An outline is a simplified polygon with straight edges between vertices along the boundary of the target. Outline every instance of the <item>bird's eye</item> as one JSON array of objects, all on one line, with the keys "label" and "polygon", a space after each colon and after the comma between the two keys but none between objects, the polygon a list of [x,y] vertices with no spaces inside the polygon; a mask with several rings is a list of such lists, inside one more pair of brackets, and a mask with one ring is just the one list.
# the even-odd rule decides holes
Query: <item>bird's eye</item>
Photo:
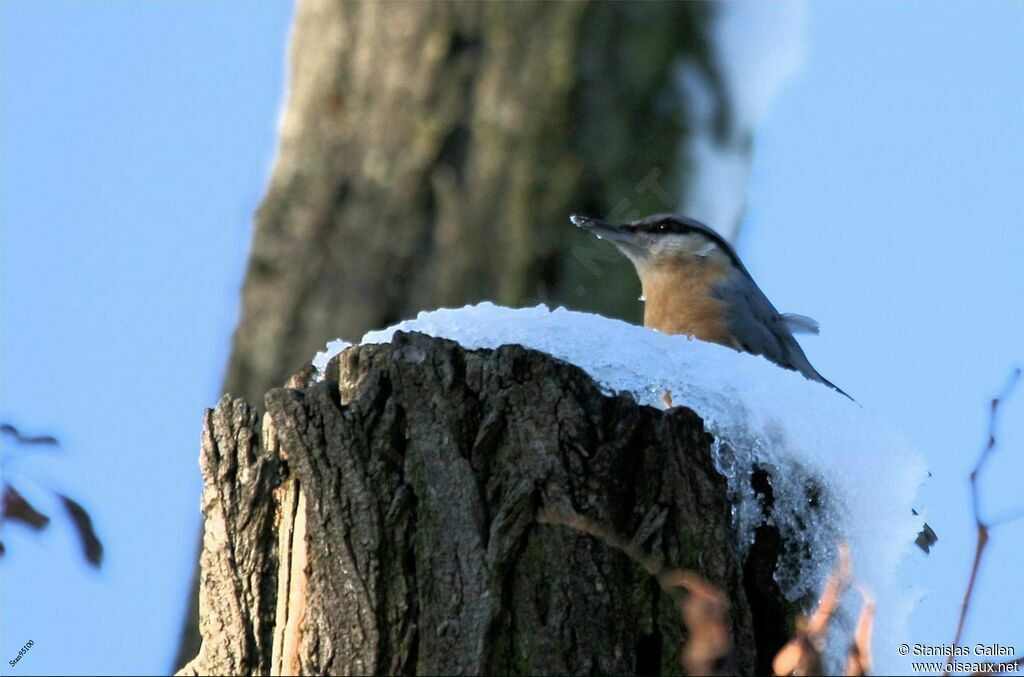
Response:
[{"label": "bird's eye", "polygon": [[662,222],[662,223],[657,224],[656,228],[657,232],[665,232],[668,230],[668,226],[666,223]]}]

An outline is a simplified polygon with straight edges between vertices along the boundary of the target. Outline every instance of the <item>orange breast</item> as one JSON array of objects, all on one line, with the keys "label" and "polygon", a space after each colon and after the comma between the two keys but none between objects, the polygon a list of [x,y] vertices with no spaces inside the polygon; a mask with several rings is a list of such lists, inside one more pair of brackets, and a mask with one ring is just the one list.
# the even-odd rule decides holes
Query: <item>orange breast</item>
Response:
[{"label": "orange breast", "polygon": [[673,262],[652,266],[641,273],[645,302],[644,325],[665,333],[690,335],[703,340],[737,348],[736,342],[725,321],[725,303],[711,295],[711,289],[729,273],[728,266],[712,258],[684,264]]}]

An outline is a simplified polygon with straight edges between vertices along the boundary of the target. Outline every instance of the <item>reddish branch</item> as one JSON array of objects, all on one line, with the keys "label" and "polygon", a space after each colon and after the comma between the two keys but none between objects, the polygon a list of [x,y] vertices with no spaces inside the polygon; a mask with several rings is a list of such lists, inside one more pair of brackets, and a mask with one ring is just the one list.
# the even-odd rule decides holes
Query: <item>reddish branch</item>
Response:
[{"label": "reddish branch", "polygon": [[[844,544],[839,545],[839,562],[827,581],[817,607],[810,619],[799,622],[797,630],[793,637],[776,655],[773,662],[773,672],[777,675],[816,675],[825,674],[822,658],[826,645],[828,627],[851,583],[852,563],[848,547]],[[853,639],[848,648],[845,675],[859,677],[867,674],[871,666],[871,639],[875,610],[875,601],[868,591],[862,590],[864,602]]]},{"label": "reddish branch", "polygon": [[722,592],[692,571],[667,569],[654,558],[623,537],[572,511],[557,511],[542,508],[535,519],[541,524],[559,524],[592,536],[621,551],[657,580],[663,591],[671,597],[677,598],[676,591],[683,588],[687,593],[680,602],[680,611],[688,633],[688,640],[682,651],[681,661],[688,675],[709,675],[726,674],[733,647],[728,621],[729,601]]},{"label": "reddish branch", "polygon": [[865,590],[861,590],[865,601],[861,613],[855,632],[854,639],[848,651],[846,671],[846,676],[863,676],[869,673],[871,666],[871,654],[870,647],[876,603],[872,595]]},{"label": "reddish branch", "polygon": [[988,426],[988,436],[975,466],[970,474],[970,483],[973,511],[977,532],[976,548],[966,592],[963,599],[960,614],[953,644],[954,651],[947,657],[945,675],[949,675],[955,649],[959,646],[982,558],[989,539],[990,524],[982,520],[977,482],[978,475],[987,462],[996,446],[996,438],[995,434],[1000,404],[1007,399],[1014,389],[1021,374],[1021,368],[1013,369],[1007,383],[999,395],[991,401]]},{"label": "reddish branch", "polygon": [[[687,592],[680,602],[680,611],[688,633],[688,640],[682,651],[682,662],[687,674],[714,675],[723,673],[734,648],[728,625],[728,600],[722,592],[694,572],[676,569],[670,570],[630,541],[573,511],[542,509],[535,518],[541,524],[559,524],[592,536],[621,551],[657,580],[663,591],[675,598],[679,588]],[[828,580],[814,614],[801,625],[791,641],[778,652],[773,663],[774,672],[779,675],[804,675],[823,674],[821,655],[825,648],[827,630],[851,581],[852,564],[848,548],[841,543],[838,566]],[[846,675],[866,675],[871,663],[870,646],[875,604],[868,593],[864,592],[865,601],[847,657]]]}]

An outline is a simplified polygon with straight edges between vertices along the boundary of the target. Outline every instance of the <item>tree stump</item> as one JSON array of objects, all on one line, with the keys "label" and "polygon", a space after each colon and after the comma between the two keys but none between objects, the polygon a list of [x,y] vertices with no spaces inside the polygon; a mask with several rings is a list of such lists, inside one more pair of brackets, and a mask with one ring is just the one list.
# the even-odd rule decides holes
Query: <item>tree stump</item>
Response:
[{"label": "tree stump", "polygon": [[[491,300],[511,307],[546,303],[640,321],[639,285],[629,261],[572,229],[567,216],[577,211],[620,221],[669,210],[692,211],[692,187],[700,173],[687,148],[709,142],[738,158],[748,157],[752,131],[740,117],[716,54],[715,5],[710,3],[504,2],[375,2],[303,0],[296,3],[289,43],[289,75],[274,169],[258,212],[224,390],[258,406],[266,390],[281,383],[330,337],[356,337],[427,309]],[[176,667],[195,655],[198,647],[196,591],[192,591]],[[680,68],[697,76],[706,88],[692,97],[679,86]],[[734,236],[738,223],[715,223],[725,236]]]},{"label": "tree stump", "polygon": [[541,511],[580,515],[666,565],[696,571],[730,599],[729,624],[735,646],[732,669],[748,674],[764,662],[756,654],[755,633],[778,620],[755,618],[750,610],[725,481],[715,470],[710,451],[712,439],[695,413],[679,406],[665,411],[638,405],[630,395],[607,393],[582,370],[542,353],[511,344],[494,350],[465,350],[455,342],[399,332],[391,344],[355,346],[333,359],[322,382],[267,392],[262,429],[252,406],[226,395],[206,417],[201,456],[205,526],[200,597],[202,650],[179,674],[678,674],[685,633],[678,606],[637,563],[601,539],[564,526],[537,522]]}]

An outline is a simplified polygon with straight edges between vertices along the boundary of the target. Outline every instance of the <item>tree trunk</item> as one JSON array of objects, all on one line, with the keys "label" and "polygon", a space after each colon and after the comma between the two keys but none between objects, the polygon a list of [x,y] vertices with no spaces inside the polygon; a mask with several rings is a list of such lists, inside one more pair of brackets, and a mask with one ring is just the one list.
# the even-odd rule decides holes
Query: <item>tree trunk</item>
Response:
[{"label": "tree trunk", "polygon": [[680,148],[690,130],[690,112],[675,86],[675,68],[686,61],[704,72],[722,131],[730,128],[727,103],[706,41],[711,7],[702,3],[468,2],[345,2],[306,0],[298,2],[292,39],[289,90],[277,159],[267,195],[258,211],[241,312],[224,390],[252,401],[282,382],[334,337],[357,340],[363,333],[414,315],[418,310],[490,300],[510,307],[546,301],[639,321],[639,286],[628,261],[574,231],[567,219],[573,211],[620,219],[683,207],[687,171]]},{"label": "tree trunk", "polygon": [[[695,111],[678,89],[678,66],[689,63],[708,85],[699,115],[712,117],[718,141],[727,144],[750,133],[736,127],[710,44],[712,5],[706,3],[476,2],[340,2],[333,0],[298,0],[290,49],[289,90],[281,125],[279,150],[267,194],[257,214],[253,242],[224,390],[256,404],[334,337],[353,339],[423,310],[487,300],[514,306],[545,302],[640,321],[639,285],[628,261],[606,247],[574,231],[566,220],[573,211],[622,220],[659,211],[686,210],[691,167],[682,148],[696,133]],[[196,597],[193,593],[177,665],[198,649]],[[738,224],[715,224],[728,236]]]},{"label": "tree trunk", "polygon": [[757,664],[755,633],[780,621],[751,614],[724,481],[712,465],[710,438],[696,414],[682,407],[664,411],[638,405],[629,395],[607,395],[580,369],[518,345],[470,352],[447,340],[398,333],[392,344],[356,346],[334,359],[323,382],[269,391],[261,433],[252,406],[227,396],[207,415],[202,447],[205,529],[201,584],[202,649],[180,674],[678,674],[685,633],[676,604],[638,564],[604,540],[564,526],[538,523],[541,513],[578,515],[668,566],[695,570],[731,600],[727,624],[735,642],[732,668],[750,674]]}]

